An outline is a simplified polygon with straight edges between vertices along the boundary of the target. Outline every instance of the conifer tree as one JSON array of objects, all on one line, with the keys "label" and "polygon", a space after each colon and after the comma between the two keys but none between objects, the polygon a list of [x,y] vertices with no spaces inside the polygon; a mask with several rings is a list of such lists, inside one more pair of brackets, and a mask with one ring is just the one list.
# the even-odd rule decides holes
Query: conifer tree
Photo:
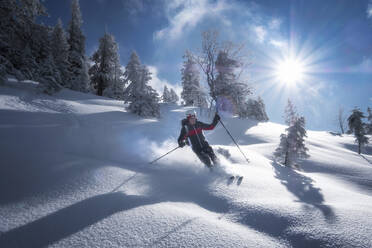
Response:
[{"label": "conifer tree", "polygon": [[150,86],[148,84],[151,79],[151,74],[146,66],[141,65],[138,55],[134,52],[133,52],[129,61],[126,67],[125,76],[125,82],[129,82],[128,86],[124,92],[124,102],[129,103],[128,110],[131,112],[143,117],[160,117],[159,97],[156,91]]},{"label": "conifer tree", "polygon": [[265,105],[261,97],[260,98],[259,96],[257,100],[252,99],[248,99],[245,104],[244,108],[241,109],[240,117],[245,118],[251,118],[256,120],[265,122],[269,120],[269,119],[266,113],[265,106]]},{"label": "conifer tree", "polygon": [[203,107],[207,104],[205,95],[202,90],[200,86],[200,74],[195,61],[194,61],[190,52],[186,51],[185,55],[183,57],[185,60],[183,66],[181,70],[182,78],[182,88],[181,97],[183,100],[185,106],[194,106]]},{"label": "conifer tree", "polygon": [[[36,17],[43,15],[47,15],[45,7],[41,4],[39,0],[2,0],[0,3],[0,53],[2,68],[6,71],[2,73],[15,76],[19,80],[29,79],[32,80],[37,80],[39,76],[41,63],[48,56],[40,56],[40,44],[46,41],[40,34],[49,32],[46,27],[35,23]],[[28,49],[27,56],[25,56],[25,49]]]},{"label": "conifer tree", "polygon": [[57,67],[55,66],[53,58],[51,54],[50,54],[44,62],[44,64],[41,68],[39,83],[40,82],[39,88],[45,93],[51,95],[57,92],[62,89],[62,86],[58,83],[60,82],[58,77],[55,76],[59,74]]},{"label": "conifer tree", "polygon": [[284,164],[289,167],[300,159],[304,159],[309,157],[308,152],[307,154],[308,149],[305,145],[305,141],[304,138],[307,137],[305,127],[305,121],[304,117],[300,117],[295,120],[286,130],[287,134],[281,134],[281,138],[280,143],[274,154],[278,158],[282,159]]},{"label": "conifer tree", "polygon": [[370,107],[368,107],[367,110],[368,115],[367,118],[368,122],[367,127],[367,132],[368,134],[372,134],[372,111]]},{"label": "conifer tree", "polygon": [[81,29],[81,26],[83,22],[79,4],[79,0],[72,0],[71,6],[72,12],[72,16],[68,28],[68,32],[69,36],[68,40],[69,46],[69,55],[68,59],[69,63],[69,70],[70,78],[68,88],[79,91],[86,92],[88,89],[89,80],[88,69],[85,54],[85,37]]},{"label": "conifer tree", "polygon": [[295,107],[290,100],[289,98],[286,106],[285,109],[284,120],[285,118],[285,123],[289,126],[295,121],[298,119],[297,112]]},{"label": "conifer tree", "polygon": [[69,79],[69,73],[68,68],[69,70],[68,56],[69,46],[67,40],[66,34],[64,30],[62,24],[62,22],[59,18],[56,26],[54,27],[52,35],[52,43],[51,50],[54,61],[55,64],[58,70],[60,77],[62,86],[67,86],[68,84],[67,83]]},{"label": "conifer tree", "polygon": [[172,89],[170,91],[170,102],[175,104],[179,101],[179,97],[176,92]]},{"label": "conifer tree", "polygon": [[60,75],[53,60],[52,52],[51,33],[51,29],[45,25],[36,23],[36,17],[43,15],[47,15],[45,8],[39,0],[4,0],[0,2],[0,46],[1,74],[7,74],[14,75],[18,80],[22,80],[26,79],[38,81],[45,92],[50,94],[60,89]]},{"label": "conifer tree", "polygon": [[214,85],[214,95],[218,98],[222,98],[229,99],[235,107],[235,114],[238,114],[241,118],[244,114],[245,104],[247,97],[251,92],[248,86],[244,83],[240,82],[238,77],[236,71],[240,66],[239,62],[229,56],[228,52],[224,51],[219,51],[216,62],[216,69],[218,73]]},{"label": "conifer tree", "polygon": [[364,145],[368,144],[368,137],[366,137],[366,126],[362,121],[363,118],[365,118],[364,114],[358,108],[354,108],[351,115],[349,116],[348,121],[348,125],[351,132],[354,133],[355,138],[355,142],[358,143],[358,154],[361,154],[361,147]]},{"label": "conifer tree", "polygon": [[169,103],[171,100],[170,91],[169,91],[167,86],[165,84],[163,92],[162,99],[164,103]]},{"label": "conifer tree", "polygon": [[96,94],[100,96],[104,95],[110,97],[114,98],[121,99],[123,95],[123,83],[121,78],[121,74],[118,51],[118,47],[112,35],[106,33],[100,40],[100,44],[98,49],[93,55],[91,59],[95,64],[90,68],[89,72],[91,79],[91,83],[96,91]]},{"label": "conifer tree", "polygon": [[130,59],[128,63],[125,68],[124,77],[124,84],[125,86],[128,85],[137,80],[141,76],[139,75],[141,68],[141,63],[137,54],[135,51],[133,51],[130,57]]}]

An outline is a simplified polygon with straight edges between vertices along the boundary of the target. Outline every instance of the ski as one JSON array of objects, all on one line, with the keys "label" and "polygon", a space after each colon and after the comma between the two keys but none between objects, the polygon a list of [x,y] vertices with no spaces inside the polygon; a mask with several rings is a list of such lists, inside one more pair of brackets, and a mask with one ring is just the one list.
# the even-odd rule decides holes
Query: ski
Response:
[{"label": "ski", "polygon": [[244,177],[239,175],[231,175],[230,177],[229,175],[228,181],[228,185],[232,184],[232,183],[236,182],[237,185],[241,185],[242,181]]},{"label": "ski", "polygon": [[242,183],[243,177],[244,176],[239,176],[237,180],[237,185],[240,185]]}]

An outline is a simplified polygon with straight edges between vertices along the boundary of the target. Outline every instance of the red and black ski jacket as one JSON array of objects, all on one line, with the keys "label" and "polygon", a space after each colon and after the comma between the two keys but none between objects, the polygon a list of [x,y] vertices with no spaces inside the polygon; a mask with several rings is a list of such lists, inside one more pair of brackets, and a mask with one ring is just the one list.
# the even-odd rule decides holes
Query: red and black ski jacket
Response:
[{"label": "red and black ski jacket", "polygon": [[183,141],[188,138],[192,145],[192,149],[195,151],[201,151],[208,144],[205,139],[205,137],[203,133],[203,130],[213,130],[216,125],[217,125],[218,121],[219,120],[215,117],[212,123],[211,124],[207,124],[199,121],[196,121],[195,125],[191,125],[188,120],[189,119],[184,119],[181,121],[182,127],[178,141],[179,143]]}]

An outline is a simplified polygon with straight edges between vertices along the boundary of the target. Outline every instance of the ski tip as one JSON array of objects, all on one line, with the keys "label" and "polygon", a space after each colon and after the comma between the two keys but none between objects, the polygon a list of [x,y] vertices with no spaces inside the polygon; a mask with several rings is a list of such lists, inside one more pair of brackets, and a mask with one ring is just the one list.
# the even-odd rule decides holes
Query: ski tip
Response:
[{"label": "ski tip", "polygon": [[237,185],[240,185],[241,184],[244,177],[242,176],[240,176],[237,181]]}]

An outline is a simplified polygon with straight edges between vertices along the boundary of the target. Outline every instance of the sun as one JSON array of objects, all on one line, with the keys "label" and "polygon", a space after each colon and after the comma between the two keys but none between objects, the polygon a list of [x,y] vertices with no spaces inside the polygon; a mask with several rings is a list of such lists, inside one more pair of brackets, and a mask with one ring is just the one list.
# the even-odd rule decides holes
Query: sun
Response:
[{"label": "sun", "polygon": [[301,82],[304,78],[305,71],[305,67],[303,63],[300,60],[292,58],[288,58],[278,63],[275,69],[275,73],[278,80],[283,83],[286,84],[290,85],[295,84]]}]

